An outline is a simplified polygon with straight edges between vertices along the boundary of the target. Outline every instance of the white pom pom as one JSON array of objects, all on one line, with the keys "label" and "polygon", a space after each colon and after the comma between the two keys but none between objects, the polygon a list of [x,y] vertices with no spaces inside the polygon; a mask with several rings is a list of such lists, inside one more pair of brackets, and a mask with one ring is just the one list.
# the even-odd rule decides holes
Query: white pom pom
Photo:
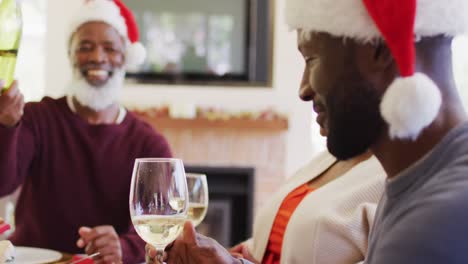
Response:
[{"label": "white pom pom", "polygon": [[383,97],[380,107],[381,113],[384,119],[389,125],[389,134],[391,138],[411,139],[414,140],[419,136],[420,132],[434,121],[438,114],[441,104],[441,95],[439,90],[435,83],[423,73],[417,73],[410,77],[396,79],[389,87]]},{"label": "white pom pom", "polygon": [[146,50],[144,46],[139,42],[136,42],[132,44],[127,48],[126,57],[126,67],[129,71],[130,70],[134,69],[143,63],[146,57]]}]

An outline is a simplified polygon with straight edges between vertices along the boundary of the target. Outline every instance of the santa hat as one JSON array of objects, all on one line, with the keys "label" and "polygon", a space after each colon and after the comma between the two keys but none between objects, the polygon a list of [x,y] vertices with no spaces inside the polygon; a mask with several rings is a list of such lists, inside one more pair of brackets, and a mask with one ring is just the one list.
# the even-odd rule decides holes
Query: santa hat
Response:
[{"label": "santa hat", "polygon": [[139,33],[135,18],[130,10],[121,0],[82,0],[83,3],[71,21],[69,28],[69,36],[71,37],[80,26],[87,22],[98,21],[106,23],[114,27],[118,31],[120,35],[124,37],[127,42],[126,53],[126,68],[133,68],[143,63],[146,56],[146,51],[143,45],[139,41]]},{"label": "santa hat", "polygon": [[415,47],[414,43],[418,38],[439,35],[454,36],[467,32],[468,26],[468,0],[318,0],[286,0],[286,21],[291,28],[315,32],[326,32],[334,36],[351,38],[363,42],[372,42],[380,39],[384,39],[392,54],[399,68],[400,76],[388,88],[381,101],[380,111],[384,119],[389,125],[389,133],[391,137],[416,139],[423,129],[430,125],[437,117],[441,104],[441,94],[435,83],[425,74],[415,72]]}]

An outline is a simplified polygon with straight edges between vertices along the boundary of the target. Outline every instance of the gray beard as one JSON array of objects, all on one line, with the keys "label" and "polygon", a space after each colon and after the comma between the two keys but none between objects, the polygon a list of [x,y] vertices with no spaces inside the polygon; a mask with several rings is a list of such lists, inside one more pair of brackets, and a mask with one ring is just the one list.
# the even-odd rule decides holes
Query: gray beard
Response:
[{"label": "gray beard", "polygon": [[119,98],[123,87],[125,75],[125,71],[123,68],[114,70],[113,74],[105,84],[99,87],[92,86],[88,83],[79,70],[74,68],[72,79],[67,90],[67,95],[74,97],[82,105],[90,108],[96,111],[100,111],[105,109],[117,101]]}]

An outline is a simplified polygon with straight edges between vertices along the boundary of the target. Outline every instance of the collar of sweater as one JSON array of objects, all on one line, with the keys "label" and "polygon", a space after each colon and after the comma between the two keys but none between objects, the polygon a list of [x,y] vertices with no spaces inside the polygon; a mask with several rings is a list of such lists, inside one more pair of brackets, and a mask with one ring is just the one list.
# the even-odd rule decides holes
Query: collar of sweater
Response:
[{"label": "collar of sweater", "polygon": [[[124,107],[120,106],[119,109],[119,113],[114,123],[117,124],[121,124],[125,118],[125,117],[127,113],[126,109]],[[66,98],[67,104],[70,109],[73,113],[77,113],[76,108],[73,102],[73,97],[69,95],[67,95]]]}]

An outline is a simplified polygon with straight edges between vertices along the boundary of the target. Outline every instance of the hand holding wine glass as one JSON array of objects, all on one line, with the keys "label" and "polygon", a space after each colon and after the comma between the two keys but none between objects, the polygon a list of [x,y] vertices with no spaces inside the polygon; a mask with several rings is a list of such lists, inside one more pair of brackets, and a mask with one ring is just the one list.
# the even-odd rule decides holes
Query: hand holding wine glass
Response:
[{"label": "hand holding wine glass", "polygon": [[[24,107],[25,103],[23,94],[21,93],[19,89],[16,81],[14,81],[10,87],[6,90],[0,93],[0,124],[8,127],[12,127],[16,125],[21,119],[23,115]],[[0,79],[0,90],[3,90],[4,86],[4,81]]]},{"label": "hand holding wine glass", "polygon": [[139,236],[146,242],[154,247],[157,251],[157,259],[159,263],[163,263],[163,255],[165,247],[176,239],[182,231],[184,223],[187,219],[188,201],[187,183],[182,161],[178,159],[164,159],[154,158],[152,159],[137,159],[135,162],[131,185],[130,198],[130,212],[133,224]]},{"label": "hand holding wine glass", "polygon": [[[196,232],[192,222],[187,220],[184,227],[183,235],[178,238],[171,244],[166,253],[166,261],[170,264],[242,264],[242,261],[234,257],[222,246],[214,240],[208,237],[202,235]],[[153,248],[148,247],[147,252],[149,259],[146,263],[157,264],[162,263],[153,261],[154,257],[157,255]]]}]

